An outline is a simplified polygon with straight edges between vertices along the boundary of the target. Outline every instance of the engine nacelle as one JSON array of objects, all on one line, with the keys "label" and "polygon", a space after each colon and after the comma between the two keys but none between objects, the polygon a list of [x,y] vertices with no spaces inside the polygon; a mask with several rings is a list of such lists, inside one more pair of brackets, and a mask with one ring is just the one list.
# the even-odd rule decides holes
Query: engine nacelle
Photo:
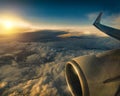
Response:
[{"label": "engine nacelle", "polygon": [[120,96],[120,49],[115,49],[117,50],[114,50],[103,53],[96,55],[86,56],[82,56],[75,58],[71,61],[66,64],[66,72],[65,70],[67,84],[68,84],[70,91],[71,92],[73,96]]}]

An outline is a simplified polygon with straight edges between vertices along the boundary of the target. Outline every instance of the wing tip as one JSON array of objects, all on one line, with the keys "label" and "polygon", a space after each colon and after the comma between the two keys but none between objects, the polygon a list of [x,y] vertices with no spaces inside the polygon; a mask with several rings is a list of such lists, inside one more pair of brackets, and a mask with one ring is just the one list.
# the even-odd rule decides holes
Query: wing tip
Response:
[{"label": "wing tip", "polygon": [[100,12],[95,21],[93,24],[94,25],[99,24],[100,23],[103,12]]}]

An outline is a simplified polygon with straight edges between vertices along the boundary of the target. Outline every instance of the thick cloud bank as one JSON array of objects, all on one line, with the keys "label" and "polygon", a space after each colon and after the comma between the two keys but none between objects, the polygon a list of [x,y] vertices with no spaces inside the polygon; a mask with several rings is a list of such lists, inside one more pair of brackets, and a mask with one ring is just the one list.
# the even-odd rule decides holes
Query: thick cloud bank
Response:
[{"label": "thick cloud bank", "polygon": [[57,36],[62,34],[65,32],[59,33],[54,33],[50,31],[50,34],[47,30],[47,33],[40,33],[35,36],[33,34],[28,36],[28,34],[21,37],[17,40],[6,42],[1,41],[0,44],[0,96],[70,96],[70,94],[67,87],[65,79],[65,70],[64,70],[66,62],[73,58],[77,56],[94,54],[108,50],[119,48],[120,48],[120,42],[114,39],[106,37],[85,36],[78,36],[64,37],[64,38]]}]

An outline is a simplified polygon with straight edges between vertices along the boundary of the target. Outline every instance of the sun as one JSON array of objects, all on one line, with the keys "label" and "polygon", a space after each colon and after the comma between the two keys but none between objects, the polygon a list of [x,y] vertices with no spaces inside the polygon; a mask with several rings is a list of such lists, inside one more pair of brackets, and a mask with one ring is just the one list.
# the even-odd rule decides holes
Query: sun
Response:
[{"label": "sun", "polygon": [[13,20],[3,19],[1,21],[0,19],[0,24],[1,32],[0,33],[3,34],[10,34],[14,32],[15,30],[15,25]]},{"label": "sun", "polygon": [[4,21],[3,24],[4,28],[8,30],[12,29],[14,26],[13,22],[8,20],[9,21]]},{"label": "sun", "polygon": [[25,20],[20,17],[15,15],[16,16],[9,14],[4,14],[0,15],[0,34],[13,34],[11,35],[22,32],[26,32],[32,29],[33,27],[33,25],[29,22]]}]

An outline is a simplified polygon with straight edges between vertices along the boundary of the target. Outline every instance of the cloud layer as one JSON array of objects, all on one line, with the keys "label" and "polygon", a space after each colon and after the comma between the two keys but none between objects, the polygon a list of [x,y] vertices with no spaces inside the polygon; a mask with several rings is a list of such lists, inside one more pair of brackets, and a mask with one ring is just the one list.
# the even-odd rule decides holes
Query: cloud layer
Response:
[{"label": "cloud layer", "polygon": [[[59,37],[60,34],[61,36],[64,32],[53,30],[55,31],[48,31],[48,29],[46,33],[44,30],[43,34],[41,30],[39,37],[42,33],[42,38],[40,36],[39,39],[35,40],[36,36],[39,36],[34,34],[34,38],[28,38],[30,39],[29,43],[28,41],[20,42],[15,40],[13,41],[4,42],[0,40],[0,70],[0,95],[3,96],[7,95],[8,96],[70,96],[70,95],[65,79],[65,65],[68,61],[77,56],[88,55],[94,54],[108,50],[119,48],[120,48],[120,42],[114,39],[106,37],[99,37],[88,35],[84,35],[79,33],[77,37],[73,35],[78,33],[72,33],[72,30],[70,30],[72,35],[70,36]],[[26,40],[25,36],[22,40]]]}]

